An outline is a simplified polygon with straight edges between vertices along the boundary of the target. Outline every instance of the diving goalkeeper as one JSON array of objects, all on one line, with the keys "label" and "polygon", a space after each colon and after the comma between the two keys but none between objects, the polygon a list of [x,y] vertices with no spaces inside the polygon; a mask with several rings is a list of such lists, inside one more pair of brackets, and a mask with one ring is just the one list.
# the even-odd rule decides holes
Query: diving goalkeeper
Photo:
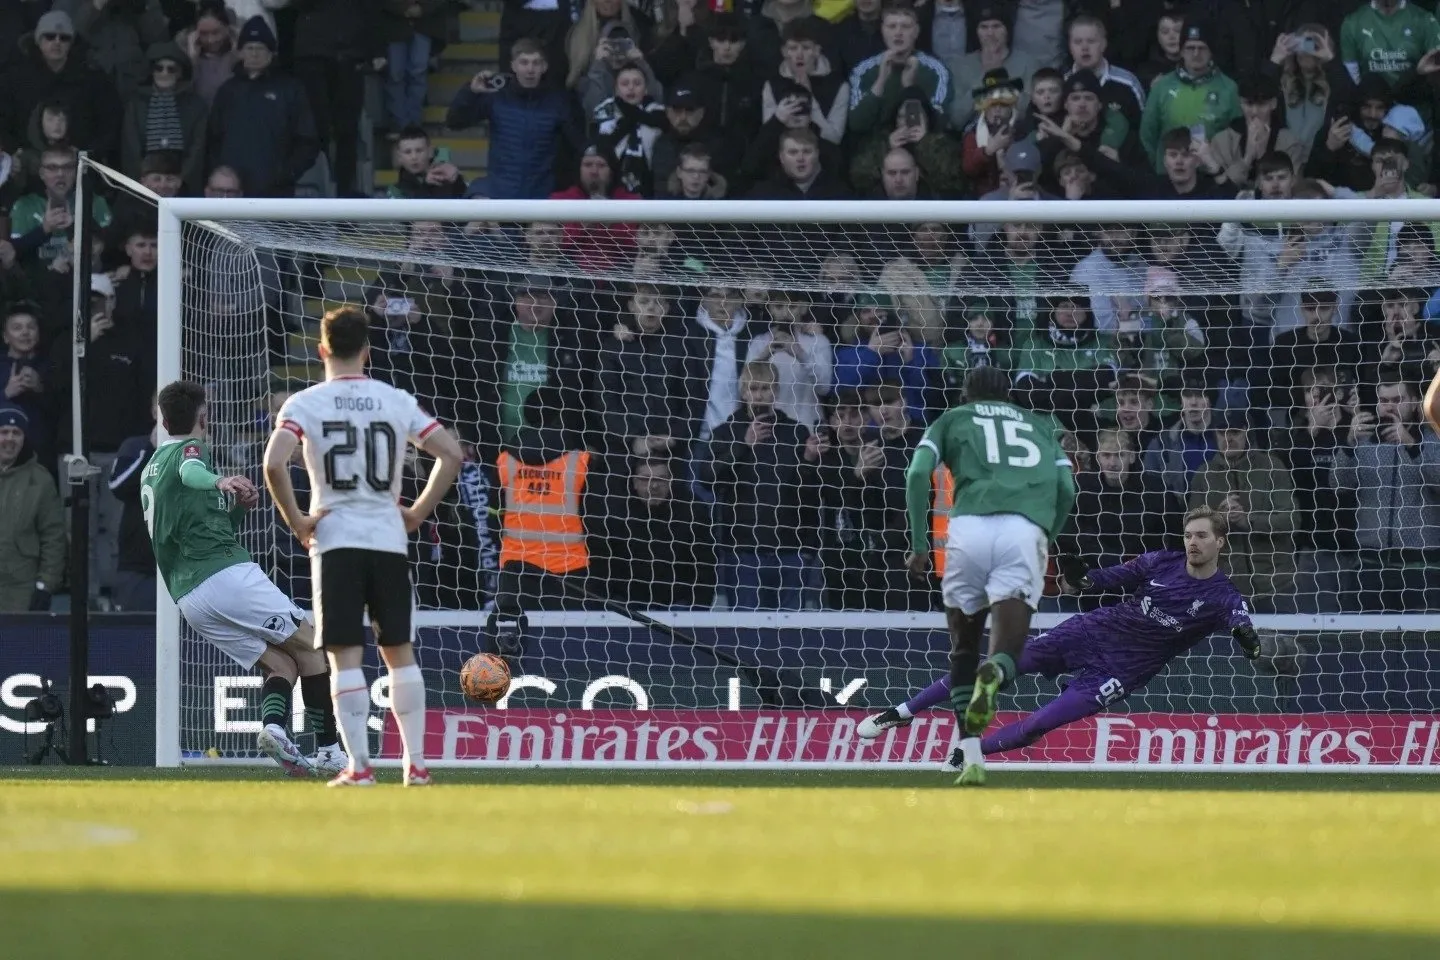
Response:
[{"label": "diving goalkeeper", "polygon": [[[981,754],[987,756],[1029,746],[1051,731],[1097,713],[1143,687],[1172,660],[1219,629],[1229,629],[1248,660],[1260,656],[1260,644],[1244,599],[1217,563],[1229,530],[1223,514],[1202,506],[1185,515],[1183,551],[1154,551],[1117,566],[1089,571],[1077,556],[1059,559],[1063,581],[1074,590],[1130,589],[1132,596],[1120,603],[1070,618],[1026,645],[1017,665],[1017,674],[1074,675],[1058,698],[1020,720],[1000,728],[981,738]],[[890,708],[861,722],[856,733],[868,740],[891,728],[908,725],[919,711],[950,701],[950,677],[940,678],[900,706]],[[972,765],[957,747],[945,768],[963,770]]]}]

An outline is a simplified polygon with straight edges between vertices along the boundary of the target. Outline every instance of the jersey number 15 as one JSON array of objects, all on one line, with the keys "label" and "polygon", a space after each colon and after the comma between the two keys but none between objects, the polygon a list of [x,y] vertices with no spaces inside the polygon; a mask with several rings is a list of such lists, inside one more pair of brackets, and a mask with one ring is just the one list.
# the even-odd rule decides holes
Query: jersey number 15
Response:
[{"label": "jersey number 15", "polygon": [[1004,420],[998,425],[1002,428],[998,431],[995,417],[972,417],[974,423],[980,427],[984,434],[987,462],[991,464],[1001,464],[1001,436],[1003,432],[1003,446],[1007,455],[1004,462],[1011,467],[1027,468],[1037,466],[1041,461],[1041,452],[1037,444],[1023,434],[1033,433],[1033,426],[1022,421]]}]

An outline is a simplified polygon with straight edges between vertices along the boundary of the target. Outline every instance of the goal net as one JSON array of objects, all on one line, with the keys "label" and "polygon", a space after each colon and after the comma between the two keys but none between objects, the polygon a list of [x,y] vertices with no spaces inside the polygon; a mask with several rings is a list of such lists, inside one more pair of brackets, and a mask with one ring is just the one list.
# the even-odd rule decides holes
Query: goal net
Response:
[{"label": "goal net", "polygon": [[[857,738],[856,723],[946,673],[948,646],[937,581],[908,577],[905,466],[924,426],[957,401],[967,370],[991,364],[1011,374],[1017,401],[1049,417],[1076,466],[1078,501],[1057,547],[1100,567],[1179,544],[1180,517],[1199,503],[1223,510],[1233,527],[1223,564],[1255,611],[1264,655],[1248,663],[1225,634],[1202,642],[1105,711],[994,762],[1089,767],[1436,769],[1440,761],[1440,458],[1417,402],[1438,364],[1440,208],[1435,201],[1034,202],[941,203],[174,201],[161,204],[161,379],[194,378],[208,386],[218,467],[259,477],[261,451],[283,397],[324,375],[316,352],[319,317],[346,303],[370,312],[372,374],[411,391],[461,438],[467,459],[454,492],[411,542],[417,646],[429,689],[427,754],[443,764],[937,765],[959,739],[953,714],[939,707],[871,742]],[[160,614],[158,762],[255,759],[259,686],[184,627],[171,606]],[[265,499],[243,532],[252,554],[303,607],[311,601],[308,560]],[[503,653],[515,674],[510,695],[490,708],[464,702],[456,673],[471,653]],[[1116,599],[1062,593],[1051,562],[1036,630]],[[1001,724],[1054,698],[1066,680],[1023,677],[1005,699]],[[383,671],[370,662],[376,755],[398,756]],[[943,544],[950,478],[936,473],[927,512],[931,545]],[[406,469],[416,488],[428,469],[412,455]],[[505,529],[523,511],[528,533]]]}]

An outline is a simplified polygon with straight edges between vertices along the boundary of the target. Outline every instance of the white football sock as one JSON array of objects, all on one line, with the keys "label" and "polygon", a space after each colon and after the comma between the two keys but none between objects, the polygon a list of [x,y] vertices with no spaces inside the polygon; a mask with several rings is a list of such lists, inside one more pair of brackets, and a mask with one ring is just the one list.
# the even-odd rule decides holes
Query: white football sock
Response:
[{"label": "white football sock", "polygon": [[906,703],[902,703],[895,708],[896,712],[901,719],[913,719],[913,714]]},{"label": "white football sock", "polygon": [[331,692],[338,729],[350,759],[349,769],[354,772],[369,768],[369,733],[367,725],[369,715],[370,697],[363,670],[359,668],[352,668],[331,673]]},{"label": "white football sock", "polygon": [[960,745],[964,759],[967,764],[983,765],[983,755],[981,747],[981,737],[969,737],[961,740]]},{"label": "white football sock", "polygon": [[391,670],[390,696],[391,705],[404,746],[404,762],[407,766],[424,767],[424,745],[426,693],[422,673],[418,665],[412,664]]}]

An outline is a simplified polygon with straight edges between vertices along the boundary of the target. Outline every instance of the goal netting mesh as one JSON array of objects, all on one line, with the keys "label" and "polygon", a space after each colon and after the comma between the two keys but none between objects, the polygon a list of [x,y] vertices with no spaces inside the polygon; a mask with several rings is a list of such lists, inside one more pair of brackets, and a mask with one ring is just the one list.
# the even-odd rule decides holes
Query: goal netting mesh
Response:
[{"label": "goal netting mesh", "polygon": [[[966,205],[918,205],[900,221],[837,223],[830,204],[772,204],[760,223],[625,205],[636,222],[567,223],[538,201],[525,219],[497,222],[486,205],[433,202],[433,219],[388,223],[375,204],[338,204],[332,217],[186,219],[182,225],[183,304],[162,304],[162,324],[179,343],[182,375],[207,384],[218,467],[259,477],[261,451],[283,397],[323,376],[316,351],[319,317],[344,303],[370,311],[372,374],[411,391],[461,438],[468,458],[454,492],[411,542],[418,650],[429,688],[428,753],[440,763],[939,763],[958,739],[954,718],[943,708],[868,744],[854,734],[866,713],[898,702],[948,669],[938,583],[907,578],[904,470],[922,428],[956,400],[967,369],[993,364],[1011,373],[1019,401],[1051,416],[1077,466],[1075,517],[1057,543],[1100,567],[1178,543],[1179,516],[1200,502],[1226,510],[1234,528],[1225,565],[1256,611],[1265,652],[1251,665],[1223,635],[1201,643],[1121,704],[1000,761],[1265,766],[1440,765],[1440,444],[1420,417],[1418,399],[1440,359],[1431,293],[1440,287],[1440,227],[1411,218],[1276,222],[1263,201],[1234,222],[1164,222],[1175,210],[1160,205],[1142,223],[1054,222],[1054,204],[1014,204],[993,223],[974,223]],[[253,757],[259,687],[182,626],[180,744],[185,756]],[[303,607],[311,601],[308,560],[265,500],[243,533],[256,558]],[[535,479],[557,486],[556,512],[581,517],[583,533],[544,546],[504,534],[507,502]],[[494,708],[465,703],[456,676],[463,659],[484,649],[511,657],[513,692]],[[1064,596],[1050,572],[1036,629],[1115,598]],[[1054,697],[1063,682],[1025,677],[1010,694],[1002,721]],[[383,673],[371,663],[376,750],[396,755]],[[942,537],[948,478],[935,476],[934,538]],[[428,468],[412,456],[406,465],[417,489]]]}]

